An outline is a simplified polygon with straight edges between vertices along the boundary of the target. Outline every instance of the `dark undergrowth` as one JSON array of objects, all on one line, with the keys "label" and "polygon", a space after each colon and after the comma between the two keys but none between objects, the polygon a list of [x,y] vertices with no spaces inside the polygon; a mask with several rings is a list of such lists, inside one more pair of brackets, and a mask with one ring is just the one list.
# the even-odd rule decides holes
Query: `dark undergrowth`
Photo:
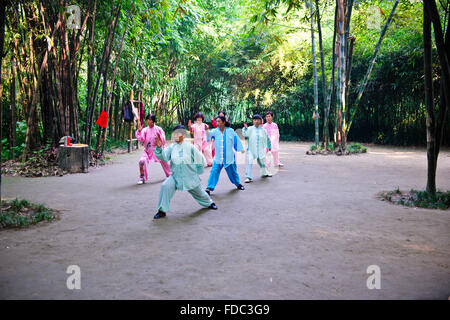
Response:
[{"label": "dark undergrowth", "polygon": [[413,207],[432,209],[448,210],[450,207],[450,191],[442,191],[438,190],[434,196],[426,191],[420,191],[412,189],[407,192],[403,192],[398,188],[393,191],[389,191],[380,193],[380,197],[384,200],[386,200],[395,204]]}]

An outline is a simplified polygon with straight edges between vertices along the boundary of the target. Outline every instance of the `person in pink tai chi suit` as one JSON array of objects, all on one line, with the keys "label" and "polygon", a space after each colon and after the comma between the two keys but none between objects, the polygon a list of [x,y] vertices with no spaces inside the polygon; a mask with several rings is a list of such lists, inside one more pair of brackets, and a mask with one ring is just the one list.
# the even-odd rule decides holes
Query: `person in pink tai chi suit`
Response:
[{"label": "person in pink tai chi suit", "polygon": [[[285,166],[283,164],[279,162],[279,140],[280,136],[279,131],[277,124],[273,122],[273,113],[270,111],[268,111],[265,118],[267,122],[263,125],[263,128],[267,131],[269,138],[271,142],[271,150],[270,150],[266,148],[266,153],[271,152],[274,160],[274,166],[278,166],[281,167]],[[267,162],[267,166],[269,165]]]},{"label": "person in pink tai chi suit", "polygon": [[204,119],[204,115],[199,111],[194,117],[195,122],[193,125],[190,120],[189,123],[190,132],[193,134],[194,138],[193,145],[202,153],[206,160],[207,166],[210,167],[212,166],[212,159],[211,148],[208,142],[207,143],[207,138],[206,133],[209,127],[206,123],[203,123]]},{"label": "person in pink tai chi suit", "polygon": [[155,124],[156,120],[156,116],[148,114],[146,118],[147,125],[143,130],[140,123],[138,124],[138,128],[136,132],[136,136],[137,140],[144,143],[144,151],[139,161],[140,178],[137,184],[144,184],[148,179],[148,166],[150,162],[160,162],[166,176],[167,177],[171,176],[170,163],[162,161],[157,158],[155,154],[156,142],[155,143],[157,135],[161,140],[164,147],[166,142],[165,135],[163,129]]}]

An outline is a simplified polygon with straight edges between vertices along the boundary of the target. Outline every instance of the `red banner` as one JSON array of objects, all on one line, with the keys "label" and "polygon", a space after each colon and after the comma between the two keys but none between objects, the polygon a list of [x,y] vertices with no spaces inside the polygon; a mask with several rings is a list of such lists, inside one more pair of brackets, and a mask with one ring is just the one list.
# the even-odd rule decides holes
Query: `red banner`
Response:
[{"label": "red banner", "polygon": [[107,128],[108,120],[108,113],[104,111],[102,111],[99,117],[96,122],[98,125],[106,129]]}]

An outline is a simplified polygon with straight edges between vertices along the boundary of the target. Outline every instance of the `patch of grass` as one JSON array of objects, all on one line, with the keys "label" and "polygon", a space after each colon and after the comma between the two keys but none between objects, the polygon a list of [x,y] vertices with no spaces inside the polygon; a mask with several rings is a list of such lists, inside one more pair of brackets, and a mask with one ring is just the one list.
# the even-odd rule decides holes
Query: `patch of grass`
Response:
[{"label": "patch of grass", "polygon": [[325,151],[334,152],[335,150],[334,142],[329,144],[328,143],[326,147],[321,146],[323,145],[316,146],[315,144],[311,145],[310,150],[311,151]]},{"label": "patch of grass", "polygon": [[330,151],[335,151],[336,147],[335,149],[335,145],[334,142],[329,142],[331,143],[327,144],[326,149]]},{"label": "patch of grass", "polygon": [[431,209],[435,209],[446,210],[450,209],[450,191],[442,191],[438,190],[434,196],[426,191],[420,191],[412,189],[408,192],[401,192],[398,187],[395,191],[384,192],[379,195],[384,199],[389,201],[393,203],[407,206],[412,207],[417,207]]},{"label": "patch of grass", "polygon": [[435,196],[433,196],[429,193],[425,191],[419,191],[414,190],[410,191],[416,196],[414,200],[417,206],[426,208],[439,209],[446,210],[450,208],[450,191],[445,192],[437,191]]},{"label": "patch of grass", "polygon": [[11,201],[1,201],[0,225],[0,229],[13,228],[21,228],[36,224],[42,221],[51,221],[59,219],[59,215],[57,211],[46,208],[44,205],[31,203],[26,200],[18,200],[17,198]]},{"label": "patch of grass", "polygon": [[326,155],[335,154],[340,156],[341,155],[348,155],[361,153],[365,153],[367,152],[367,148],[363,146],[359,143],[352,143],[348,145],[347,145],[345,150],[340,149],[342,148],[337,148],[334,142],[330,142],[325,146],[321,146],[323,145],[316,146],[315,144],[310,146],[310,148],[307,152],[307,154],[311,154],[313,155],[317,154]]},{"label": "patch of grass", "polygon": [[346,149],[351,153],[365,153],[367,152],[367,148],[363,146],[359,143],[352,143],[349,145],[347,145]]}]

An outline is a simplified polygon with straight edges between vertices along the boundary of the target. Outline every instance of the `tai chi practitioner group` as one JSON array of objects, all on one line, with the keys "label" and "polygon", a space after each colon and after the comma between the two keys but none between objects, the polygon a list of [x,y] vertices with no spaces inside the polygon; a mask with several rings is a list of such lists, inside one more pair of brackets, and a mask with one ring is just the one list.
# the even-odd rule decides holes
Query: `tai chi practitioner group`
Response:
[{"label": "tai chi practitioner group", "polygon": [[[165,217],[170,207],[170,202],[176,191],[188,191],[201,206],[215,210],[218,208],[209,195],[216,187],[222,170],[224,167],[229,179],[239,190],[246,190],[241,184],[237,168],[235,152],[245,152],[241,141],[225,117],[225,113],[223,112],[215,120],[213,125],[216,129],[210,130],[207,124],[203,123],[204,115],[198,112],[194,117],[196,124],[189,123],[189,127],[194,136],[194,143],[185,142],[186,128],[182,125],[177,125],[173,130],[172,138],[175,142],[165,148],[165,133],[161,128],[155,125],[156,119],[154,115],[147,115],[146,120],[148,126],[144,130],[140,125],[135,135],[139,141],[144,142],[145,150],[139,162],[140,174],[139,185],[148,180],[147,167],[150,161],[160,162],[167,177],[161,187],[158,204],[158,211],[155,215],[154,220]],[[248,127],[245,122],[242,135],[248,139],[246,175],[246,183],[252,182],[252,164],[255,159],[261,169],[261,177],[269,177],[273,176],[267,171],[266,152],[272,152],[274,159],[275,165],[282,166],[278,159],[279,130],[273,121],[273,114],[269,111],[266,115],[267,122],[263,127],[261,115],[253,115],[253,126]],[[202,189],[199,175],[203,173],[205,165],[212,166],[206,190]],[[212,161],[209,141],[213,141],[214,153]]]}]

